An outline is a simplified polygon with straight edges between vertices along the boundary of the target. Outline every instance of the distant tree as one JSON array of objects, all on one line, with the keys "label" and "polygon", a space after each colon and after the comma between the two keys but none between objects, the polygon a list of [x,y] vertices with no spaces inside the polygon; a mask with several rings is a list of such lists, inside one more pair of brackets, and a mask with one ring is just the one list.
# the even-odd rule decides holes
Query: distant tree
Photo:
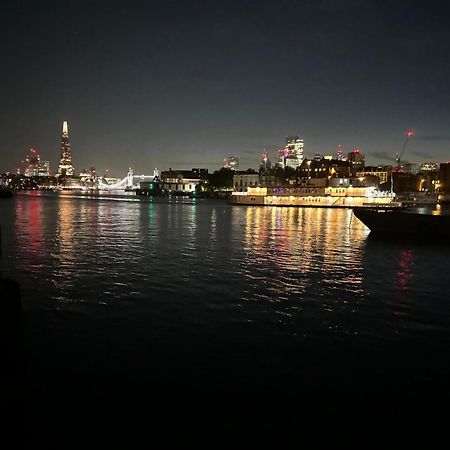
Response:
[{"label": "distant tree", "polygon": [[215,173],[210,174],[209,179],[209,184],[212,190],[230,189],[233,185],[233,177],[235,173],[232,169],[222,168],[219,170],[213,172]]},{"label": "distant tree", "polygon": [[278,165],[275,169],[275,176],[279,179],[283,179],[285,178],[285,174],[283,168],[279,166]]},{"label": "distant tree", "polygon": [[291,178],[296,176],[296,170],[294,168],[286,166],[284,170],[284,177],[287,179]]}]

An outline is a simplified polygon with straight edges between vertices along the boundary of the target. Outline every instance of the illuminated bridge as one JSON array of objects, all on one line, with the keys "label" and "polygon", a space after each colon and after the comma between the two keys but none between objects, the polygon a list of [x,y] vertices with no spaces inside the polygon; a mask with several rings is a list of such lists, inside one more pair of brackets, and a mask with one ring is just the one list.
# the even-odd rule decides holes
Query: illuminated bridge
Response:
[{"label": "illuminated bridge", "polygon": [[158,172],[156,168],[153,175],[134,175],[133,171],[130,167],[126,177],[121,180],[111,184],[109,183],[104,183],[100,178],[98,184],[98,189],[103,190],[115,190],[130,189],[134,189],[138,188],[141,182],[151,182],[158,177]]}]

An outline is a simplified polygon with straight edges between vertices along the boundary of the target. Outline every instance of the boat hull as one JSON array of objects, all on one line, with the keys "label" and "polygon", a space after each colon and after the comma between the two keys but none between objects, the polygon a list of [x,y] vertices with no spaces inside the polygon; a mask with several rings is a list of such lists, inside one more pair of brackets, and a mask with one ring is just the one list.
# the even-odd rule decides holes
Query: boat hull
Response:
[{"label": "boat hull", "polygon": [[450,215],[442,215],[422,214],[405,211],[403,208],[387,208],[383,209],[377,208],[354,208],[354,215],[369,228],[373,234],[377,234],[403,236],[414,236],[422,238],[427,236],[434,237],[450,237]]}]

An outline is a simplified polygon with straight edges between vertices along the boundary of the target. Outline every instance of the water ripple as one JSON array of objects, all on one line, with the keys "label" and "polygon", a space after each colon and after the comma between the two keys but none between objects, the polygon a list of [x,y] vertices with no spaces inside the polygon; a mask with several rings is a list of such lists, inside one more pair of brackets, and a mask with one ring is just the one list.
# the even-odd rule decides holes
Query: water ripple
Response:
[{"label": "water ripple", "polygon": [[96,306],[117,307],[126,304],[143,317],[164,317],[164,322],[173,326],[172,320],[185,320],[190,323],[208,327],[224,323],[256,324],[265,323],[294,336],[318,336],[326,335],[380,337],[396,340],[400,336],[443,332],[449,311],[444,280],[450,257],[445,249],[414,246],[408,244],[375,242],[368,238],[368,230],[351,216],[351,211],[338,209],[235,207],[222,202],[176,203],[169,204],[114,198],[103,199],[63,195],[50,197],[18,196],[2,216],[4,230],[9,236],[5,243],[4,271],[22,282],[28,308],[75,308],[97,315]]}]

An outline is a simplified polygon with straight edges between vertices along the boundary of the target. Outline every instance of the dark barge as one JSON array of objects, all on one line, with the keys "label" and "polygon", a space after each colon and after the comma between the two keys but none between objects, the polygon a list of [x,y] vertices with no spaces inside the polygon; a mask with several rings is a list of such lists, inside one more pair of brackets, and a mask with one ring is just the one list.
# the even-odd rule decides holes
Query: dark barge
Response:
[{"label": "dark barge", "polygon": [[427,214],[401,207],[386,207],[382,208],[370,207],[358,207],[353,210],[356,217],[366,225],[371,230],[371,234],[377,234],[389,236],[413,236],[423,238],[427,237],[432,239],[437,238],[450,237],[450,214]]}]

